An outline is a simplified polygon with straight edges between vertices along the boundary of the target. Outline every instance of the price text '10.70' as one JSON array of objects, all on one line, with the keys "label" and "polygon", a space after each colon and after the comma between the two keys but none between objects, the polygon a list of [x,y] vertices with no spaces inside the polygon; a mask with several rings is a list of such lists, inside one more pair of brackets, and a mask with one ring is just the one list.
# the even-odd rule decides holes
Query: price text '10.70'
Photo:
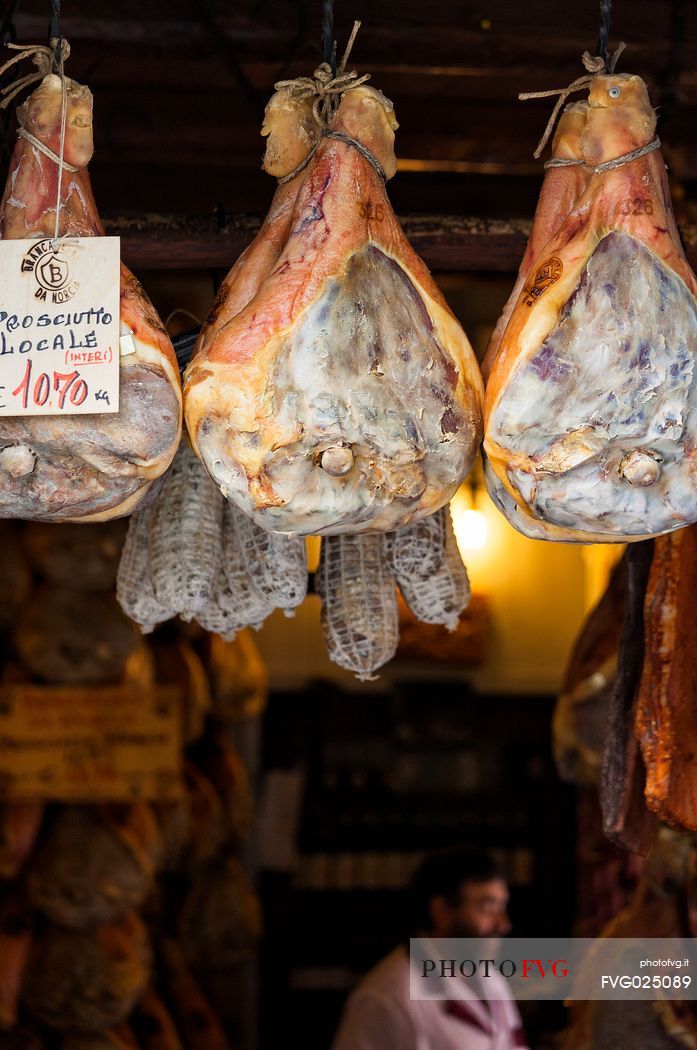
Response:
[{"label": "price text '10.70'", "polygon": [[[24,374],[20,383],[12,392],[12,397],[19,399],[24,410],[33,405],[41,407],[47,404],[54,406],[60,411],[66,409],[66,401],[76,407],[82,405],[88,396],[88,385],[77,370],[67,373],[55,371],[39,373],[33,378],[33,363],[31,359],[26,362]],[[55,392],[56,396],[55,401],[52,396]]]}]

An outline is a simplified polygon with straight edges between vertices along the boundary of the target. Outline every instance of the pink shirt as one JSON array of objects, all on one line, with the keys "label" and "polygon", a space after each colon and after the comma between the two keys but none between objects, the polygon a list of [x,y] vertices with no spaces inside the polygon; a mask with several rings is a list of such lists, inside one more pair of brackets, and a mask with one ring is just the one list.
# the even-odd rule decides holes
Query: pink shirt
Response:
[{"label": "pink shirt", "polygon": [[[526,1050],[527,1046],[516,1004],[511,998],[483,1002],[464,988],[457,1002],[451,1003],[438,1000],[410,1000],[410,958],[404,947],[398,947],[365,976],[348,1000],[331,1050]],[[505,980],[497,976],[489,980]]]}]

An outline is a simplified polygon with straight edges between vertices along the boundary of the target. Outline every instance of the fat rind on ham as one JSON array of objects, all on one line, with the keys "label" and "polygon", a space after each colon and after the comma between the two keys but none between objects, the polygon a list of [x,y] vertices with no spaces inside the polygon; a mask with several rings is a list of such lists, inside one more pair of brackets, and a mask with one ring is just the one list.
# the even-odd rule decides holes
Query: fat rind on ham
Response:
[{"label": "fat rind on ham", "polygon": [[[0,418],[0,516],[47,521],[98,521],[129,514],[138,504],[154,479],[166,470],[178,446],[181,423],[181,393],[177,366],[170,340],[145,293],[133,275],[121,265],[120,333],[132,335],[135,352],[120,359],[120,406],[117,414]],[[0,211],[0,234],[3,239],[54,237],[58,170],[56,162],[23,137],[19,138],[14,151]],[[59,235],[77,237],[105,235],[92,194],[87,166],[93,151],[92,124],[92,97],[88,88],[66,79],[67,109],[64,158],[75,171],[65,168],[62,175]],[[22,126],[55,153],[59,153],[62,90],[60,77],[49,73],[17,113]]]},{"label": "fat rind on ham", "polygon": [[[582,163],[582,135],[587,117],[588,103],[584,101],[570,104],[563,111],[552,142],[552,159],[560,164],[549,167],[546,171],[528,242],[519,270],[518,277],[490,339],[482,364],[482,372],[486,383],[499,356],[509,321],[529,277],[531,269],[588,185],[589,175]],[[517,502],[510,490],[499,477],[484,453],[483,468],[486,486],[494,504],[517,530],[530,538],[554,540],[573,541],[574,537],[559,528],[532,516],[523,502]],[[607,542],[611,537],[587,536],[588,540],[595,538]]]},{"label": "fat rind on ham", "polygon": [[[672,212],[663,162],[657,150],[613,169],[590,175],[587,187],[537,256],[503,335],[487,388],[485,449],[489,462],[489,482],[501,507],[516,527],[540,521],[544,538],[574,540],[633,540],[674,530],[697,519],[697,489],[692,478],[697,427],[694,361],[697,348],[697,285],[682,252]],[[583,159],[589,169],[652,142],[656,122],[643,81],[636,76],[615,75],[594,77],[581,142]]]},{"label": "fat rind on ham", "polygon": [[562,112],[552,142],[552,165],[546,171],[525,252],[521,261],[517,280],[491,336],[482,363],[483,378],[487,381],[498,355],[511,315],[517,304],[531,268],[587,186],[589,176],[582,164],[582,135],[587,119],[588,104],[585,100],[568,104]]},{"label": "fat rind on ham", "polygon": [[[397,529],[436,511],[448,501],[471,465],[481,434],[481,379],[470,345],[424,266],[408,244],[386,198],[382,179],[364,155],[347,142],[325,137],[302,176],[288,224],[277,223],[272,230],[286,234],[278,253],[268,252],[266,262],[272,261],[253,296],[222,326],[214,317],[214,339],[204,331],[198,353],[187,372],[185,387],[187,425],[196,449],[224,494],[267,530],[330,534]],[[388,176],[394,173],[394,119],[390,103],[376,90],[362,86],[344,95],[331,128],[368,148]]]}]

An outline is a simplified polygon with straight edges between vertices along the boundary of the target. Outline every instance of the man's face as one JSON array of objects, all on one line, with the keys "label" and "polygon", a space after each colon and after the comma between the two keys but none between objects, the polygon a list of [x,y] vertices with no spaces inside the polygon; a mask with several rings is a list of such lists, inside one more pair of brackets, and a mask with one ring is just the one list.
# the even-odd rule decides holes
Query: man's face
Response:
[{"label": "man's face", "polygon": [[484,882],[465,882],[460,889],[457,902],[454,906],[441,898],[436,898],[433,902],[433,914],[436,937],[481,937],[504,936],[509,933],[511,927],[507,912],[509,897],[507,886],[504,880],[496,879]]}]

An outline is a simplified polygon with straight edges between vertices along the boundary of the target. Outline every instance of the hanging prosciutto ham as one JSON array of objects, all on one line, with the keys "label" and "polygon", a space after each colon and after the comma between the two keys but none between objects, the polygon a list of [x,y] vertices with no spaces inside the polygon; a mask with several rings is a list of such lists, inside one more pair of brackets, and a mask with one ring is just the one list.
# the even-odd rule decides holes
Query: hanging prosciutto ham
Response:
[{"label": "hanging prosciutto ham", "polygon": [[697,487],[693,478],[697,424],[693,408],[697,394],[693,380],[697,333],[697,283],[684,257],[673,216],[664,166],[655,139],[655,115],[642,79],[629,75],[599,75],[593,78],[580,146],[588,185],[535,257],[497,349],[487,387],[485,448],[489,463],[489,484],[505,493],[497,501],[514,525],[542,522],[545,539],[633,540],[674,530],[697,519]]},{"label": "hanging prosciutto ham", "polygon": [[[481,435],[481,380],[470,345],[426,269],[407,242],[386,198],[384,181],[395,173],[393,106],[381,93],[362,84],[344,94],[337,112],[303,174],[288,184],[298,183],[288,224],[272,222],[228,288],[229,303],[219,301],[184,380],[187,426],[195,448],[226,497],[270,531],[330,534],[394,530],[443,507],[469,469]],[[261,256],[267,273],[253,297],[239,308],[237,289],[247,269]]]},{"label": "hanging prosciutto ham", "polygon": [[[131,273],[121,265],[120,334],[132,337],[134,351],[120,359],[120,407],[118,413],[94,415],[11,417],[0,418],[0,516],[50,521],[98,521],[129,514],[138,504],[152,482],[166,470],[178,446],[181,424],[181,397],[178,370],[170,341],[146,294]],[[54,237],[58,178],[57,162],[25,137],[18,137],[0,210],[0,234],[3,239]],[[81,237],[104,235],[91,190],[87,166],[93,152],[92,96],[88,88],[66,78],[67,108],[64,155],[67,166],[62,175],[59,235]],[[60,77],[49,73],[18,111],[19,125],[54,154],[59,153],[62,92]]]}]

